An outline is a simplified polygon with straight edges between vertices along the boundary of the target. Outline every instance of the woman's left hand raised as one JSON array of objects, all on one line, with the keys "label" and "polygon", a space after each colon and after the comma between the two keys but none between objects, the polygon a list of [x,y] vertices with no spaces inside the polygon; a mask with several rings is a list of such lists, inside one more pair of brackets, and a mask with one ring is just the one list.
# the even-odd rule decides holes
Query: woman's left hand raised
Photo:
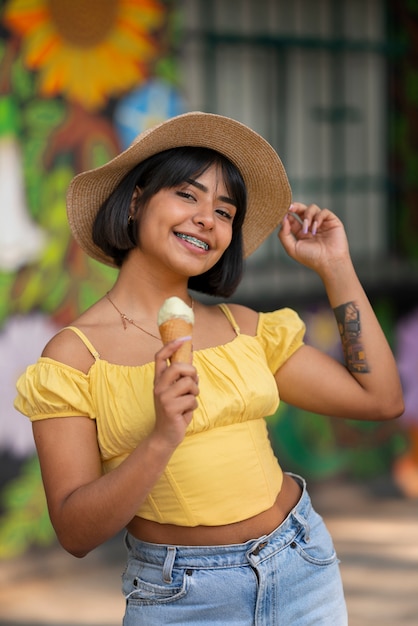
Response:
[{"label": "woman's left hand raised", "polygon": [[348,242],[342,222],[336,215],[327,209],[321,209],[316,204],[307,205],[295,202],[291,206],[284,219],[278,236],[284,248],[289,256],[304,265],[320,273],[332,263],[347,260],[349,256]]}]

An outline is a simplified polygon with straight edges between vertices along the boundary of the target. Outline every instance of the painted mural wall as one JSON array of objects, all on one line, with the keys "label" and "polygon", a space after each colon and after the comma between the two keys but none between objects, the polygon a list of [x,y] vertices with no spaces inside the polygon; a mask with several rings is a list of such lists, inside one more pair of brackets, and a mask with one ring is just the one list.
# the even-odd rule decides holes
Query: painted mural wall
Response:
[{"label": "painted mural wall", "polygon": [[174,50],[177,44],[177,13],[172,4],[156,0],[73,0],[10,0],[2,3],[0,42],[0,344],[1,360],[0,453],[2,476],[1,482],[0,557],[13,555],[34,543],[48,543],[53,536],[46,512],[30,425],[13,407],[16,378],[26,366],[37,359],[49,338],[108,289],[114,277],[113,271],[89,259],[71,239],[66,217],[65,196],[69,181],[79,172],[101,165],[130,143],[136,134],[157,122],[185,111],[179,89]]}]

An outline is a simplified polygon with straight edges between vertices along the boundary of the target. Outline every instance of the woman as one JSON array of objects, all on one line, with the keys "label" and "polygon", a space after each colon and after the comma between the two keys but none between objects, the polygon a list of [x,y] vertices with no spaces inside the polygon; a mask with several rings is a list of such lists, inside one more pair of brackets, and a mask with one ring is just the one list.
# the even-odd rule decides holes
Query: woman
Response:
[{"label": "woman", "polygon": [[[171,624],[300,625],[341,626],[347,622],[337,558],[323,521],[312,509],[303,479],[283,472],[270,446],[264,418],[276,410],[280,399],[312,412],[346,418],[381,420],[397,417],[402,411],[402,394],[393,356],[353,269],[342,222],[327,209],[291,202],[290,186],[278,155],[264,139],[241,123],[218,115],[190,113],[169,120],[140,135],[131,147],[103,167],[76,176],[67,194],[69,222],[76,240],[92,258],[121,268],[111,291],[51,340],[38,362],[19,379],[16,406],[31,418],[51,519],[61,544],[79,558],[127,527],[128,563],[122,579],[127,602],[124,626]],[[304,324],[289,308],[261,314],[237,304],[209,306],[192,299],[189,289],[227,298],[234,292],[241,278],[244,259],[281,223],[279,238],[288,255],[317,272],[323,281],[340,330],[346,362],[345,366],[303,343]],[[194,309],[193,363],[170,363],[170,358],[188,336],[161,347],[156,315],[165,298],[178,295]]]}]

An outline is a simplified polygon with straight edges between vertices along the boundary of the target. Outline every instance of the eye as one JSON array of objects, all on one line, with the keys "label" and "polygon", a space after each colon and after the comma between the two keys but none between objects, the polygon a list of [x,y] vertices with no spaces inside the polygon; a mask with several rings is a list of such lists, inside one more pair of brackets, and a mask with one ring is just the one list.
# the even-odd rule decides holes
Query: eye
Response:
[{"label": "eye", "polygon": [[176,193],[178,196],[184,198],[188,200],[195,200],[195,196],[189,192],[183,191],[178,190]]},{"label": "eye", "polygon": [[228,220],[232,220],[234,218],[234,214],[233,214],[229,211],[225,209],[217,209],[217,211],[216,212],[222,217]]}]

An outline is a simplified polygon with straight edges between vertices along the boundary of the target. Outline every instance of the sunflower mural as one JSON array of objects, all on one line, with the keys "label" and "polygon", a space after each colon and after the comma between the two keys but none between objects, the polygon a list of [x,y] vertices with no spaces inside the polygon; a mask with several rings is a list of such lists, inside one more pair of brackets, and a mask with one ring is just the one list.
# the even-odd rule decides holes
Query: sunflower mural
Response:
[{"label": "sunflower mural", "polygon": [[5,23],[22,38],[24,61],[30,69],[38,71],[37,86],[40,95],[48,97],[63,95],[69,100],[77,103],[90,110],[95,110],[104,106],[110,96],[117,96],[142,82],[149,73],[149,64],[159,53],[157,41],[150,34],[162,27],[165,15],[163,4],[156,0],[74,0],[68,2],[61,0],[10,0],[5,11]]},{"label": "sunflower mural", "polygon": [[[66,218],[65,197],[68,184],[78,172],[97,167],[117,154],[124,145],[128,133],[133,135],[157,121],[185,111],[178,86],[175,52],[178,18],[175,2],[155,0],[7,0],[0,6],[0,161],[8,163],[7,176],[0,189],[0,204],[3,209],[0,220],[0,344],[8,365],[0,371],[1,404],[0,409],[0,466],[18,465],[17,476],[6,481],[0,477],[0,558],[7,558],[24,551],[32,544],[44,545],[55,538],[47,515],[29,424],[12,406],[16,379],[28,364],[35,360],[51,335],[69,322],[109,288],[116,272],[89,259],[72,240]],[[11,242],[7,255],[5,243]]]}]

